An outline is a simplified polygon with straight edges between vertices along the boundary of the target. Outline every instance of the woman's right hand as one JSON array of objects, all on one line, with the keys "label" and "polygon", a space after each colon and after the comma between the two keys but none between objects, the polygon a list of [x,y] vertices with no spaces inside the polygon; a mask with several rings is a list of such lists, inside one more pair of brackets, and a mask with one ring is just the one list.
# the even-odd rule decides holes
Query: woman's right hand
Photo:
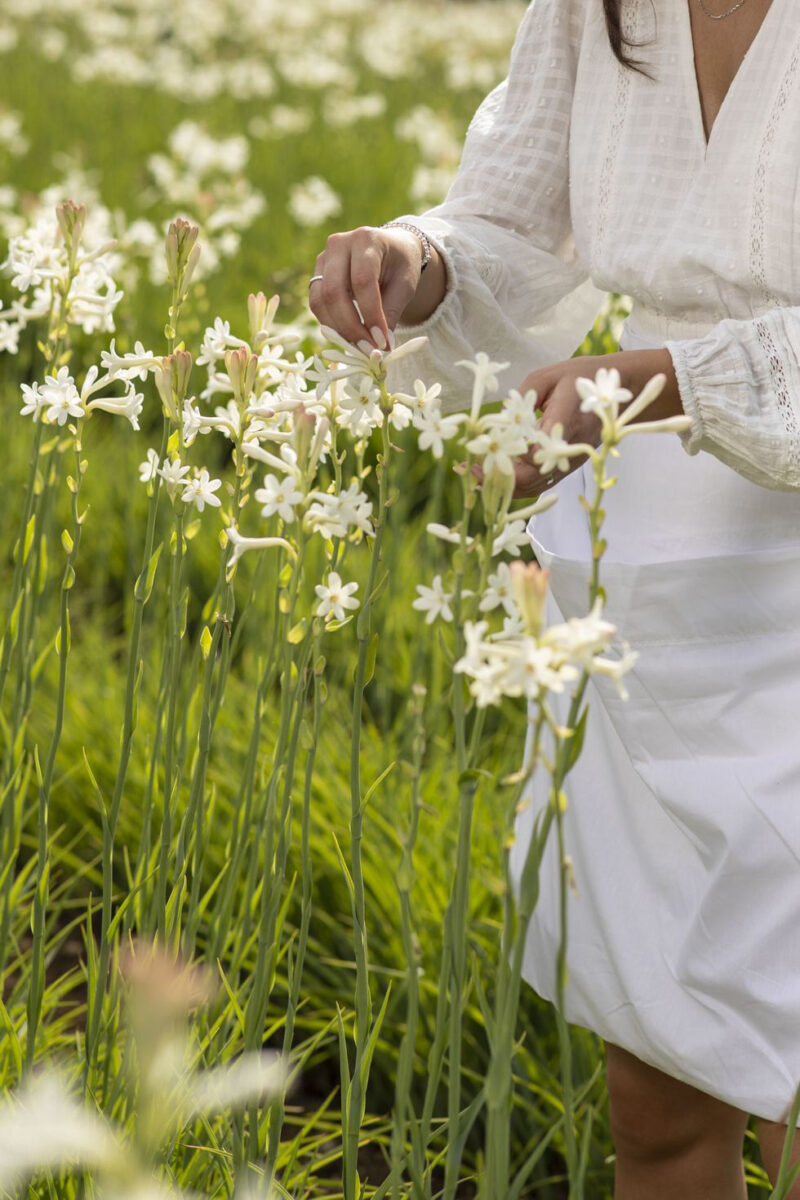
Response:
[{"label": "woman's right hand", "polygon": [[[422,279],[435,278],[434,262],[444,276],[444,267],[437,252],[423,277],[421,271],[423,252],[420,239],[410,231],[395,227],[387,229],[365,226],[351,231],[332,234],[328,239],[325,250],[317,257],[314,274],[323,277],[310,285],[309,306],[319,322],[330,327],[353,345],[364,339],[381,348],[387,346],[389,330],[393,330],[414,299]],[[412,316],[417,321],[428,314]]]}]

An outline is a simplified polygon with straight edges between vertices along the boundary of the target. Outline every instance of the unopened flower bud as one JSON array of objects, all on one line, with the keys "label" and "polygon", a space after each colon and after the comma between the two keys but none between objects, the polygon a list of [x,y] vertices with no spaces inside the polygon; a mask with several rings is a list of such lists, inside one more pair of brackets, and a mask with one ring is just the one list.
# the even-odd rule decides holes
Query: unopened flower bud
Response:
[{"label": "unopened flower bud", "polygon": [[[199,233],[199,227],[179,217],[169,225],[165,245],[168,276],[174,287],[182,287],[185,281],[190,258],[193,254]],[[199,252],[199,247],[197,247],[191,268],[193,271]]]},{"label": "unopened flower bud", "polygon": [[193,364],[193,356],[188,350],[177,351],[171,356],[174,363],[175,389],[176,398],[182,408],[189,389],[189,381]]},{"label": "unopened flower bud", "polygon": [[266,295],[262,292],[248,295],[248,314],[251,339],[254,343],[257,335],[263,327],[267,309],[267,300]]},{"label": "unopened flower bud", "polygon": [[510,568],[512,594],[528,634],[534,637],[538,637],[543,627],[545,606],[549,575],[549,571],[534,562],[526,563],[516,561],[511,563]]},{"label": "unopened flower bud", "polygon": [[306,464],[314,436],[316,421],[316,416],[307,410],[301,402],[296,408],[293,415],[293,421],[292,444],[296,452],[298,464],[303,468]]},{"label": "unopened flower bud", "polygon": [[330,430],[330,422],[328,416],[323,416],[317,423],[307,465],[309,472],[315,472],[325,447]]},{"label": "unopened flower bud", "polygon": [[243,408],[248,404],[254,388],[258,366],[258,357],[252,353],[248,346],[239,346],[225,351],[225,366],[232,386],[234,397],[238,405]]},{"label": "unopened flower bud", "polygon": [[172,372],[166,361],[154,373],[156,387],[160,397],[164,411],[173,424],[178,424],[178,413],[173,394],[172,379]]},{"label": "unopened flower bud", "polygon": [[85,205],[79,205],[71,200],[66,200],[57,206],[56,211],[58,223],[66,246],[69,252],[74,255],[80,243],[85,226],[87,215],[87,209]]},{"label": "unopened flower bud", "polygon": [[500,515],[506,513],[512,498],[515,484],[515,475],[501,471],[495,463],[484,475],[481,493],[484,513],[487,524],[494,524]]},{"label": "unopened flower bud", "polygon": [[178,351],[163,358],[161,367],[155,372],[155,382],[166,414],[176,426],[179,422],[178,414],[183,406],[188,390],[188,385],[193,363],[192,354],[187,351]]},{"label": "unopened flower bud", "polygon": [[188,256],[185,273],[183,279],[183,292],[185,294],[190,284],[200,256],[201,250],[201,245],[197,242],[192,248]]}]

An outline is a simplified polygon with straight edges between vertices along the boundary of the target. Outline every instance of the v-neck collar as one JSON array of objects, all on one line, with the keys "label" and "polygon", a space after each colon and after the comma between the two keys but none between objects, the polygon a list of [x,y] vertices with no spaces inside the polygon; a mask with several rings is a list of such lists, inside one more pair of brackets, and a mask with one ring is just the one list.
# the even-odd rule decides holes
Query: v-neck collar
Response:
[{"label": "v-neck collar", "polygon": [[714,120],[708,138],[705,132],[700,94],[695,61],[695,52],[689,5],[689,0],[678,0],[678,6],[681,11],[681,24],[686,48],[685,61],[687,65],[688,84],[691,97],[690,106],[693,111],[693,117],[698,133],[703,160],[707,159],[714,143],[717,126],[731,104],[741,77],[747,70],[763,44],[770,36],[773,24],[777,24],[776,10],[781,7],[782,0],[773,0],[754,38],[744,56],[728,88]]}]

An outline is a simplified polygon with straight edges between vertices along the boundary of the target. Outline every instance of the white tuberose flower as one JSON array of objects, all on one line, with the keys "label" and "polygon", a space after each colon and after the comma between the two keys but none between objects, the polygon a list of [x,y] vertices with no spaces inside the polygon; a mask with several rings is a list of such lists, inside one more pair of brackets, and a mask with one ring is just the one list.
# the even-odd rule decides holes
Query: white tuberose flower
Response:
[{"label": "white tuberose flower", "polygon": [[277,513],[286,524],[294,522],[296,506],[301,503],[304,497],[302,491],[296,488],[291,478],[287,477],[280,479],[272,474],[266,474],[264,481],[264,487],[255,491],[255,499],[262,503],[261,516],[268,518]]},{"label": "white tuberose flower", "polygon": [[177,457],[173,460],[168,460],[163,463],[158,472],[162,478],[166,486],[170,497],[173,497],[178,487],[184,485],[185,481],[185,476],[189,474],[190,466],[182,466],[180,457]]},{"label": "white tuberose flower", "polygon": [[619,371],[615,368],[598,368],[594,380],[584,377],[576,378],[575,388],[582,400],[580,408],[582,412],[592,412],[599,416],[604,426],[616,423],[619,417],[619,405],[631,399],[633,394],[630,390],[621,387],[621,379]]},{"label": "white tuberose flower", "polygon": [[331,614],[337,621],[343,621],[345,617],[345,609],[358,609],[359,601],[352,595],[358,588],[358,584],[354,582],[343,584],[338,572],[329,572],[326,585],[316,585],[315,590],[320,602],[316,610],[318,616],[326,618]]},{"label": "white tuberose flower", "polygon": [[23,406],[20,410],[20,415],[32,415],[35,421],[47,403],[40,394],[38,383],[34,382],[32,385],[22,384],[21,387],[23,402]]},{"label": "white tuberose flower", "polygon": [[567,442],[563,437],[564,427],[561,422],[556,422],[549,434],[542,430],[536,430],[532,439],[539,447],[533,454],[533,460],[544,476],[556,470],[563,472],[569,472],[569,458],[582,454],[591,452],[594,448],[587,444]]},{"label": "white tuberose flower", "polygon": [[493,421],[488,429],[466,443],[467,450],[483,459],[482,468],[487,475],[494,469],[507,476],[514,476],[514,467],[513,458],[524,453],[528,445],[527,441],[513,425],[504,425],[497,421]]},{"label": "white tuberose flower", "polygon": [[39,395],[42,406],[46,408],[46,417],[49,422],[63,426],[69,417],[80,418],[85,414],[75,383],[66,366],[59,369],[56,377],[48,377],[39,388]]},{"label": "white tuberose flower", "polygon": [[249,551],[275,547],[280,547],[286,550],[292,558],[296,558],[296,553],[292,545],[283,538],[269,537],[249,537],[241,535],[234,525],[229,525],[224,532],[228,543],[232,548],[233,552],[228,564],[229,568],[233,567],[244,554]]},{"label": "white tuberose flower", "polygon": [[181,498],[184,502],[193,503],[199,512],[203,511],[206,504],[218,508],[221,504],[221,500],[214,494],[221,486],[222,481],[218,479],[211,479],[208,470],[203,466],[193,480],[187,482]]},{"label": "white tuberose flower", "polygon": [[441,458],[444,450],[443,443],[458,434],[458,427],[463,418],[464,414],[456,414],[444,416],[439,408],[432,405],[414,414],[414,425],[419,431],[418,443],[420,450],[424,451],[430,448],[435,458]]},{"label": "white tuberose flower", "polygon": [[502,561],[498,566],[497,571],[489,576],[487,589],[480,602],[479,607],[481,612],[491,611],[501,605],[509,616],[513,616],[516,611],[512,589],[512,579],[509,565]]},{"label": "white tuberose flower", "polygon": [[138,431],[140,427],[138,419],[142,411],[144,400],[143,394],[136,392],[134,384],[128,381],[126,385],[126,390],[123,396],[103,396],[95,398],[86,404],[87,409],[99,409],[115,415],[122,416],[129,420],[134,430]]},{"label": "white tuberose flower", "polygon": [[495,392],[499,389],[498,373],[511,365],[507,362],[500,363],[491,361],[485,352],[479,351],[476,355],[474,360],[461,360],[454,365],[463,366],[471,371],[474,376],[474,381],[470,418],[473,422],[477,419],[486,391]]},{"label": "white tuberose flower", "polygon": [[448,622],[453,621],[453,613],[450,605],[453,595],[444,591],[441,575],[436,574],[432,582],[432,586],[417,585],[418,597],[411,603],[414,609],[426,613],[425,621],[429,626],[439,617]]},{"label": "white tuberose flower", "polygon": [[159,457],[157,451],[153,448],[149,448],[147,452],[147,458],[139,466],[139,477],[142,483],[147,483],[155,479],[159,471]]}]

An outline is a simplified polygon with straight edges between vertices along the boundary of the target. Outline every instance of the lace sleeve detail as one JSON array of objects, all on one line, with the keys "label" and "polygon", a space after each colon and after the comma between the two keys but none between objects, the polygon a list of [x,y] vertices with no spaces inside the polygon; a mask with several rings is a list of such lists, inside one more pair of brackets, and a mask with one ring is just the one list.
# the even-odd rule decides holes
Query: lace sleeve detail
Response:
[{"label": "lace sleeve detail", "polygon": [[674,362],[684,409],[694,419],[691,428],[680,437],[690,455],[704,449],[756,484],[775,490],[800,490],[800,307],[778,308],[750,321],[725,319],[704,338],[665,342]]}]

